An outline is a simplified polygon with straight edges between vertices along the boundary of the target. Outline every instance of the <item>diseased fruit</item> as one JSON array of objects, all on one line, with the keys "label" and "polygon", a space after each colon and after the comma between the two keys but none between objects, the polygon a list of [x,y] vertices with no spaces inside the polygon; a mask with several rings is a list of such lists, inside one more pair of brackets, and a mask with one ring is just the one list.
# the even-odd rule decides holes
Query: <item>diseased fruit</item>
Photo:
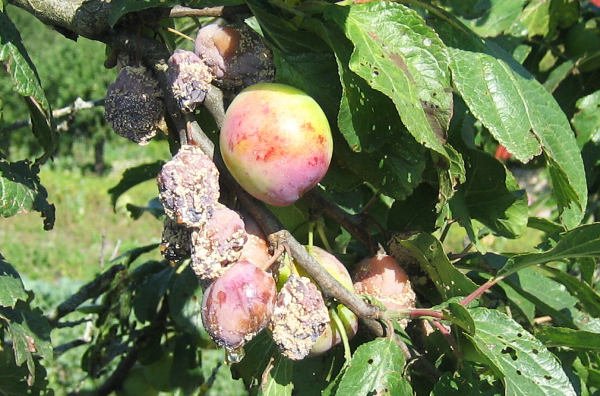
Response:
[{"label": "diseased fruit", "polygon": [[328,120],[316,101],[298,89],[286,85],[270,83],[260,83],[245,89],[233,101],[226,112],[220,136],[220,148],[225,164],[238,183],[253,196],[271,205],[284,206],[292,204],[322,179],[327,171],[331,160],[333,149],[333,142]]},{"label": "diseased fruit", "polygon": [[265,45],[261,37],[246,25],[226,25],[210,24],[199,30],[195,43],[195,52],[210,69],[216,80],[217,84],[227,93],[235,94],[248,86],[261,82],[269,82],[273,80],[275,72],[271,51]]},{"label": "diseased fruit", "polygon": [[166,217],[163,230],[161,243],[159,247],[161,254],[167,259],[173,261],[179,261],[190,256],[191,240],[191,229],[184,225],[178,223],[169,217]]},{"label": "diseased fruit", "polygon": [[168,86],[176,99],[181,110],[185,112],[192,112],[204,101],[206,94],[210,89],[213,76],[207,65],[193,52],[181,49],[177,49],[168,60],[167,78]]},{"label": "diseased fruit", "polygon": [[157,134],[159,130],[166,129],[164,120],[165,108],[157,82],[149,70],[144,67],[125,66],[121,69],[115,82],[109,85],[105,102],[105,118],[117,134],[141,145],[146,145]]},{"label": "diseased fruit", "polygon": [[202,280],[206,280],[218,278],[226,271],[228,267],[237,262],[241,254],[241,251],[247,239],[247,235],[245,230],[243,221],[238,213],[219,203],[216,203],[211,217],[203,226],[192,229],[191,238],[191,255],[192,261],[191,266],[198,277]]},{"label": "diseased fruit", "polygon": [[269,245],[266,237],[263,231],[255,220],[250,216],[248,215],[243,217],[246,231],[248,238],[242,249],[239,260],[248,260],[252,262],[262,269],[267,270],[266,266],[271,261],[271,255],[269,252]]},{"label": "diseased fruit", "polygon": [[172,159],[164,165],[157,177],[159,192],[159,198],[164,207],[166,215],[178,223],[191,227],[200,227],[210,218],[220,195],[219,184],[219,172],[210,158],[203,153],[199,146],[183,145]]},{"label": "diseased fruit", "polygon": [[[353,338],[358,329],[358,318],[353,312],[341,304],[333,304],[332,308],[326,311],[328,318],[325,322],[323,331],[312,343],[306,356],[313,356],[321,354],[329,350],[340,343],[342,339],[340,332],[333,320],[331,316],[331,310],[335,309],[342,322],[348,338]],[[327,270],[329,274],[337,280],[350,291],[354,291],[351,277],[347,269],[334,255],[319,247],[314,246],[307,249],[317,262]],[[311,279],[309,275],[298,265],[294,265],[292,272],[296,272],[301,276]],[[295,275],[286,274],[285,268],[280,274],[280,279],[288,276],[292,279]],[[311,281],[311,285],[318,289],[319,287]],[[309,344],[305,340],[303,344]]]},{"label": "diseased fruit", "polygon": [[330,321],[328,310],[320,291],[308,278],[295,275],[291,275],[283,286],[278,295],[269,326],[272,338],[277,345],[282,355],[292,360],[300,360],[306,357],[311,351],[318,339],[325,330]]},{"label": "diseased fruit", "polygon": [[220,277],[213,282],[205,291],[202,302],[202,318],[204,326],[213,341],[219,346],[231,351],[235,351],[241,348],[266,326],[272,314],[277,291],[274,281],[270,275],[249,261],[240,261],[232,266]]},{"label": "diseased fruit", "polygon": [[[382,303],[388,310],[401,310],[415,307],[416,297],[406,273],[394,258],[388,255],[379,253],[374,257],[363,259],[356,267],[354,288],[357,294],[366,294],[372,296]],[[409,323],[405,318],[398,321],[403,328]]]},{"label": "diseased fruit", "polygon": [[[326,352],[340,343],[342,339],[340,331],[332,318],[326,327],[324,332],[318,338],[311,349],[309,356],[316,356]],[[344,329],[349,339],[356,335],[358,328],[358,318],[352,311],[342,304],[337,304],[336,308],[330,308],[336,310],[336,313],[340,319],[344,327]]]}]

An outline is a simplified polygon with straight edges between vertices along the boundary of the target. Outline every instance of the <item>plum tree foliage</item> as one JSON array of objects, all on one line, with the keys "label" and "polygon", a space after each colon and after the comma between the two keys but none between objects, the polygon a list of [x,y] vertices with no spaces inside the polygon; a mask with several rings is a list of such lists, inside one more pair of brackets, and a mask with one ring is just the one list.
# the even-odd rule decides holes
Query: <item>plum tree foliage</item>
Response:
[{"label": "plum tree foliage", "polygon": [[[0,152],[0,217],[35,211],[41,213],[45,229],[53,228],[55,209],[38,173],[57,153],[59,137],[50,102],[10,13],[13,6],[22,8],[70,39],[83,37],[106,44],[106,67],[115,68],[116,83],[107,88],[106,116],[124,144],[145,144],[153,138],[170,147],[174,159],[131,167],[110,193],[113,200],[137,184],[157,177],[158,206],[144,208],[165,224],[161,242],[132,249],[112,261],[108,269],[46,315],[35,306],[12,263],[19,257],[0,258],[0,394],[108,393],[127,394],[135,379],[157,393],[144,373],[159,370],[166,359],[160,387],[177,395],[206,394],[214,384],[216,370],[207,369],[206,352],[223,346],[226,366],[252,395],[492,395],[590,395],[600,392],[600,270],[600,233],[598,196],[600,153],[599,8],[587,1],[419,0],[380,1],[222,0],[121,0],[0,0],[0,61],[7,72],[0,77],[28,107],[32,134],[45,151],[37,158],[18,160]],[[327,119],[294,121],[306,132],[300,145],[293,146],[271,129],[301,110],[284,95],[266,104],[253,98],[251,114],[238,113],[237,127],[252,118],[223,161],[220,130],[229,126],[225,111],[243,88],[262,82],[275,82],[316,102]],[[81,370],[92,379],[93,389],[52,389],[52,377],[46,373],[59,349],[50,338],[51,329],[72,326],[76,311],[88,313],[88,333],[71,344],[81,348]],[[269,206],[242,189],[248,181],[279,185],[303,179],[317,141],[311,138],[315,123],[330,124],[333,153],[325,176],[309,182],[310,190]],[[355,283],[322,265],[323,255],[321,251],[343,264]],[[503,243],[540,238],[537,246],[508,252]],[[264,157],[290,149],[281,160],[265,166]],[[251,155],[239,162],[234,149]],[[277,109],[285,120],[269,118]]]}]

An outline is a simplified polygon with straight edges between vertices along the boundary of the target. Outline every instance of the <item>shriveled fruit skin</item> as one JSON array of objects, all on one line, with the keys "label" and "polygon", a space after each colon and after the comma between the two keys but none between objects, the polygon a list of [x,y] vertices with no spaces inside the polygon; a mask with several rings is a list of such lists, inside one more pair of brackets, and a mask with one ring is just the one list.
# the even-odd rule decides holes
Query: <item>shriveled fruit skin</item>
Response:
[{"label": "shriveled fruit skin", "polygon": [[177,223],[192,227],[200,227],[210,218],[220,196],[219,183],[219,172],[210,158],[203,153],[199,146],[183,145],[175,156],[163,166],[157,177],[159,192],[159,198],[164,207],[166,214]]},{"label": "shriveled fruit skin", "polygon": [[321,108],[312,98],[296,88],[280,84],[268,83],[260,83],[247,88],[237,95],[226,112],[220,136],[220,147],[223,159],[228,169],[240,185],[253,196],[269,204],[277,206],[286,206],[292,204],[324,177],[330,164],[333,151],[333,142],[329,123]]},{"label": "shriveled fruit skin", "polygon": [[[307,248],[312,257],[333,277],[345,287],[349,290],[353,291],[352,279],[346,267],[332,254],[317,246],[312,246],[311,249]],[[339,330],[331,317],[329,322],[326,326],[324,331],[316,340],[310,351],[309,356],[315,356],[326,352],[341,342],[342,338]],[[338,305],[330,309],[335,309],[342,322],[347,335],[349,339],[356,335],[358,328],[358,318],[354,313],[342,304],[336,304]],[[303,274],[303,270],[299,268],[298,271]]]},{"label": "shriveled fruit skin", "polygon": [[206,290],[203,297],[201,313],[204,326],[211,338],[219,346],[232,351],[241,348],[266,326],[272,314],[277,291],[273,278],[263,270],[248,261],[240,261],[232,266],[220,277],[213,282]]},{"label": "shriveled fruit skin", "polygon": [[326,329],[330,321],[328,310],[320,291],[308,278],[295,275],[291,275],[283,286],[278,295],[273,314],[269,326],[272,337],[282,355],[292,360],[301,360],[308,355],[320,336]]},{"label": "shriveled fruit skin", "polygon": [[179,261],[190,256],[191,240],[191,229],[184,225],[178,223],[169,217],[166,217],[163,230],[161,243],[159,247],[161,254],[167,259],[173,261]]},{"label": "shriveled fruit skin", "polygon": [[167,79],[168,86],[176,100],[181,110],[185,112],[193,112],[204,100],[207,93],[210,89],[213,76],[209,68],[194,52],[181,49],[177,49],[168,60]]},{"label": "shriveled fruit skin", "polygon": [[149,70],[142,66],[126,66],[121,69],[115,82],[109,85],[105,102],[105,118],[117,134],[141,145],[146,145],[164,126],[164,120],[165,108],[157,82]]},{"label": "shriveled fruit skin", "polygon": [[[385,254],[377,254],[376,256],[362,260],[357,266],[355,270],[355,277],[354,288],[356,293],[371,295],[381,302],[388,310],[400,310],[415,307],[416,297],[407,274],[393,257]],[[406,318],[398,321],[405,328],[408,323]]]},{"label": "shriveled fruit skin", "polygon": [[208,280],[217,278],[223,274],[230,266],[237,262],[240,257],[242,249],[247,239],[244,222],[238,213],[217,202],[209,220],[202,226],[197,228],[193,228],[191,234],[191,255],[192,261],[191,266],[198,277],[202,280]]},{"label": "shriveled fruit skin", "polygon": [[245,24],[229,25],[210,24],[200,29],[196,38],[194,51],[210,69],[218,85],[225,91],[226,95],[237,93],[246,87],[261,82],[270,82],[274,80],[275,70],[271,52],[265,45],[261,37]]}]

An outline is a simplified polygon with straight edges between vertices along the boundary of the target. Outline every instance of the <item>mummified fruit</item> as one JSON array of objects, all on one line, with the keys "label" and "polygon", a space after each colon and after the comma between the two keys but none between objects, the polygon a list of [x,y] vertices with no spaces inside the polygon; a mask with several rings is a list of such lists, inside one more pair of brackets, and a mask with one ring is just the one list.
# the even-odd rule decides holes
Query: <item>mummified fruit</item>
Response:
[{"label": "mummified fruit", "polygon": [[195,52],[211,70],[218,84],[228,93],[237,93],[245,87],[261,82],[269,82],[273,80],[275,72],[271,51],[265,45],[261,37],[246,25],[226,26],[215,24],[205,26],[199,30],[195,43]]},{"label": "mummified fruit", "polygon": [[277,291],[274,280],[268,273],[247,261],[240,261],[232,266],[220,277],[213,282],[205,291],[202,302],[202,318],[204,326],[211,338],[218,346],[231,350],[236,350],[242,347],[266,326],[272,314]]},{"label": "mummified fruit", "polygon": [[178,223],[169,217],[165,218],[161,244],[159,248],[164,258],[173,261],[178,261],[190,256],[191,240],[191,229],[184,225]]},{"label": "mummified fruit", "polygon": [[164,207],[166,214],[178,223],[191,227],[201,227],[210,218],[220,196],[219,185],[219,172],[210,158],[203,153],[199,146],[184,145],[172,159],[164,165],[157,177],[159,189],[159,198]]},{"label": "mummified fruit", "polygon": [[165,129],[164,122],[165,107],[156,81],[152,74],[144,67],[125,66],[121,69],[115,82],[109,85],[105,102],[105,118],[117,134],[141,145],[147,144],[161,129]]},{"label": "mummified fruit", "polygon": [[[357,294],[364,294],[372,296],[382,303],[388,310],[401,310],[410,308],[414,308],[416,301],[416,296],[406,273],[394,258],[385,254],[380,253],[373,257],[362,260],[356,267],[354,288]],[[405,328],[409,322],[405,319],[400,319],[399,322],[401,326]]]},{"label": "mummified fruit", "polygon": [[202,280],[214,279],[222,275],[228,267],[237,262],[240,257],[242,249],[247,239],[247,235],[245,229],[243,221],[238,213],[219,203],[217,203],[214,208],[211,218],[202,226],[198,228],[193,228],[191,235],[191,255],[192,261],[191,266],[198,277]]},{"label": "mummified fruit", "polygon": [[274,310],[269,325],[272,337],[282,355],[292,360],[301,360],[310,353],[317,340],[325,330],[330,321],[329,313],[321,293],[313,283],[308,278],[295,275],[291,275],[283,286],[278,295]]},{"label": "mummified fruit", "polygon": [[292,204],[322,179],[327,171],[332,157],[333,142],[328,120],[316,101],[306,94],[292,87],[280,84],[260,83],[247,88],[236,96],[226,112],[220,136],[220,147],[223,159],[228,169],[240,185],[253,196],[271,205],[284,206]]},{"label": "mummified fruit", "polygon": [[170,88],[179,105],[180,109],[186,112],[193,112],[198,105],[202,104],[205,98],[206,94],[210,89],[213,78],[208,66],[193,52],[181,49],[177,49],[171,56],[168,61],[167,79]]}]

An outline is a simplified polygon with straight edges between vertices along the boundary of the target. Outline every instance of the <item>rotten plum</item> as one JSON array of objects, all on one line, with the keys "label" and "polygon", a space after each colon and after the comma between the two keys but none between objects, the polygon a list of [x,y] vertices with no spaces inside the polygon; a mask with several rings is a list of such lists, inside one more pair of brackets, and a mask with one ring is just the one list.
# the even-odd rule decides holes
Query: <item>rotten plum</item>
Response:
[{"label": "rotten plum", "polygon": [[[390,310],[403,310],[415,307],[416,300],[416,296],[413,290],[407,274],[394,258],[386,254],[380,253],[373,257],[363,259],[356,267],[354,287],[356,293],[369,295],[380,301],[383,306]],[[405,318],[398,321],[403,328],[407,327],[408,322]]]},{"label": "rotten plum", "polygon": [[167,129],[164,119],[165,108],[157,82],[149,70],[142,66],[126,66],[121,69],[115,82],[109,85],[105,102],[105,118],[117,134],[140,145],[146,145],[161,130]]},{"label": "rotten plum", "polygon": [[193,52],[181,49],[177,49],[168,60],[167,79],[168,85],[181,110],[185,112],[192,112],[204,101],[206,94],[210,89],[213,76],[207,65]]},{"label": "rotten plum", "polygon": [[213,211],[211,218],[202,226],[198,228],[193,228],[191,234],[191,253],[192,261],[191,266],[198,277],[202,280],[208,280],[220,277],[227,269],[230,266],[239,260],[244,244],[246,243],[247,237],[243,220],[238,213],[217,202]]},{"label": "rotten plum", "polygon": [[229,268],[224,274],[209,285],[203,296],[201,313],[204,326],[213,341],[219,346],[225,348],[230,352],[234,352],[240,349],[257,334],[266,327],[272,314],[277,292],[274,280],[268,273],[248,261],[240,261]]},{"label": "rotten plum", "polygon": [[168,217],[165,220],[162,236],[162,240],[159,248],[164,258],[173,261],[178,261],[190,256],[191,240],[191,229],[184,225],[179,223]]},{"label": "rotten plum", "polygon": [[184,145],[172,159],[164,165],[157,177],[159,189],[159,198],[164,207],[166,215],[178,223],[191,227],[201,227],[211,217],[220,195],[219,184],[219,172],[212,161],[198,146]]},{"label": "rotten plum", "polygon": [[320,291],[308,278],[295,275],[291,275],[287,280],[278,294],[273,313],[269,326],[272,338],[278,347],[282,355],[292,360],[302,360],[310,353],[318,339],[325,331],[330,321],[328,310]]},{"label": "rotten plum", "polygon": [[199,30],[195,43],[195,52],[211,70],[215,78],[215,82],[228,94],[235,94],[248,86],[261,82],[270,82],[274,80],[275,70],[271,52],[265,45],[261,37],[246,25],[228,25],[210,24]]}]

